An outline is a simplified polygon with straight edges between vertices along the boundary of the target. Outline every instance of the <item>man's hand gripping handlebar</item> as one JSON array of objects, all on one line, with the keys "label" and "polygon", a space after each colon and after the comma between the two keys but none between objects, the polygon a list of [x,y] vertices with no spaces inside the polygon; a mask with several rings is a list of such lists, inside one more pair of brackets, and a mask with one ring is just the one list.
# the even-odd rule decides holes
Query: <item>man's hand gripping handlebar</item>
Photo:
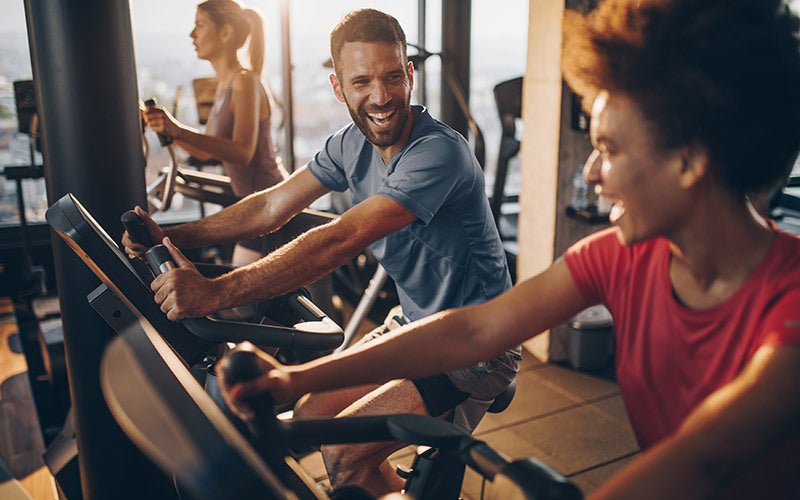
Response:
[{"label": "man's hand gripping handlebar", "polygon": [[165,235],[163,231],[146,211],[137,206],[134,210],[126,211],[121,217],[121,221],[125,229],[123,233],[121,241],[125,252],[130,258],[135,258],[144,259],[145,252],[156,242],[161,242]]},{"label": "man's hand gripping handlebar", "polygon": [[[150,285],[157,303],[170,320],[176,321],[186,318],[201,318],[219,309],[215,300],[218,295],[214,289],[212,281],[202,276],[193,263],[182,254],[144,210],[137,206],[134,211],[124,212],[121,220],[126,229],[123,235],[122,242],[129,257],[145,259],[155,278]],[[153,241],[161,241],[162,244],[153,245]]]}]

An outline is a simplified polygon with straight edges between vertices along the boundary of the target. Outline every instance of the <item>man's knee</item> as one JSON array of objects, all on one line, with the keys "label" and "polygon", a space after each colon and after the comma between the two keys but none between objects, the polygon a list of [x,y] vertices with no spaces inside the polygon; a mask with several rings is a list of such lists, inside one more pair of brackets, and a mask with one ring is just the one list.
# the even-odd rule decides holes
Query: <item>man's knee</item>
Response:
[{"label": "man's knee", "polygon": [[328,445],[319,447],[331,485],[364,484],[371,476],[380,475],[379,469],[381,465],[395,450],[400,449],[403,445],[399,443],[395,444],[374,444],[360,445]]}]

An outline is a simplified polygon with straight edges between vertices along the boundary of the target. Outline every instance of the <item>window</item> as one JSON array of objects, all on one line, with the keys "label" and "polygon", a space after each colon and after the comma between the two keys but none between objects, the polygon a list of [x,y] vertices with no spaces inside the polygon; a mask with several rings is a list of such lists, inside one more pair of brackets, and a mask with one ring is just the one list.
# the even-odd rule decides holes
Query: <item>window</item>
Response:
[{"label": "window", "polygon": [[[316,0],[290,0],[294,98],[294,141],[295,165],[302,165],[321,147],[325,137],[350,121],[346,108],[334,99],[328,80],[329,69],[322,66],[329,56],[328,37],[330,30],[345,12],[368,6],[384,11],[398,18],[410,42],[419,44],[418,27],[418,0],[341,0],[333,3]],[[161,104],[174,108],[180,121],[200,128],[191,82],[194,78],[214,76],[209,62],[197,59],[189,35],[194,23],[196,0],[137,0],[130,3],[140,98],[156,97]],[[495,83],[524,74],[527,42],[527,0],[508,0],[500,9],[493,0],[473,0],[473,18],[470,108],[484,134],[487,148],[487,173],[491,173],[496,159],[500,129],[492,89]],[[30,165],[29,136],[18,132],[12,82],[32,79],[23,2],[6,2],[0,25],[0,165]],[[265,20],[266,48],[264,79],[281,103],[283,94],[281,39],[281,0],[245,0],[245,4],[260,11]],[[27,220],[43,223],[46,204],[44,181],[22,181]],[[425,63],[426,103],[434,116],[439,116],[440,60],[431,56]],[[441,0],[431,0],[426,3],[426,47],[431,53],[440,51]],[[18,224],[16,185],[0,178],[0,225]],[[147,179],[152,180],[168,159],[152,133],[148,133],[150,148]],[[285,133],[276,119],[274,134],[279,149],[283,148]],[[197,205],[188,205],[186,216],[197,217]],[[34,161],[41,164],[41,155],[35,151]],[[419,103],[419,91],[411,99]]]}]

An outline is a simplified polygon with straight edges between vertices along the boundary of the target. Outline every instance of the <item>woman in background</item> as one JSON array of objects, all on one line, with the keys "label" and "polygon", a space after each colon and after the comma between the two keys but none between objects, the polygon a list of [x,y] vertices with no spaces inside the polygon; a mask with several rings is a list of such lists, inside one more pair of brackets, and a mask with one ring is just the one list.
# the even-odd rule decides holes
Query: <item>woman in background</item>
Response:
[{"label": "woman in background", "polygon": [[[241,197],[277,184],[288,176],[278,157],[270,134],[272,110],[270,93],[261,80],[264,58],[264,41],[263,20],[258,13],[231,0],[209,0],[198,4],[194,28],[190,34],[198,58],[208,60],[213,67],[218,81],[213,108],[209,114],[205,134],[179,122],[161,106],[148,107],[143,114],[147,126],[159,133],[172,138],[176,144],[193,156],[201,160],[215,159],[221,161],[226,175],[230,177],[234,195]],[[239,266],[255,261],[262,256],[262,237],[236,244],[231,264]],[[244,46],[248,42],[248,65],[243,64],[238,57],[238,50]]]}]

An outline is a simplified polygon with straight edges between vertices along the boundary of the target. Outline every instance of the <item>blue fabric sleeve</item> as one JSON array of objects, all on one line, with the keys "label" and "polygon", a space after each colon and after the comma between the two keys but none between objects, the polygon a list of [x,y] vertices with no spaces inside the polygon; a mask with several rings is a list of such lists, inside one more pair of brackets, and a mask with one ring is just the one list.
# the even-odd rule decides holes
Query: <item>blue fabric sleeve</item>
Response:
[{"label": "blue fabric sleeve", "polygon": [[420,139],[399,157],[393,172],[387,177],[386,181],[377,193],[389,197],[405,207],[427,225],[442,206],[454,193],[470,191],[463,186],[472,181],[472,158],[463,152],[469,150],[458,145],[452,138],[436,135],[430,135]]},{"label": "blue fabric sleeve", "polygon": [[345,134],[348,127],[345,127],[329,137],[320,151],[308,162],[307,167],[312,174],[327,188],[333,191],[342,192],[348,190],[348,182],[343,168],[344,146],[343,147]]}]

